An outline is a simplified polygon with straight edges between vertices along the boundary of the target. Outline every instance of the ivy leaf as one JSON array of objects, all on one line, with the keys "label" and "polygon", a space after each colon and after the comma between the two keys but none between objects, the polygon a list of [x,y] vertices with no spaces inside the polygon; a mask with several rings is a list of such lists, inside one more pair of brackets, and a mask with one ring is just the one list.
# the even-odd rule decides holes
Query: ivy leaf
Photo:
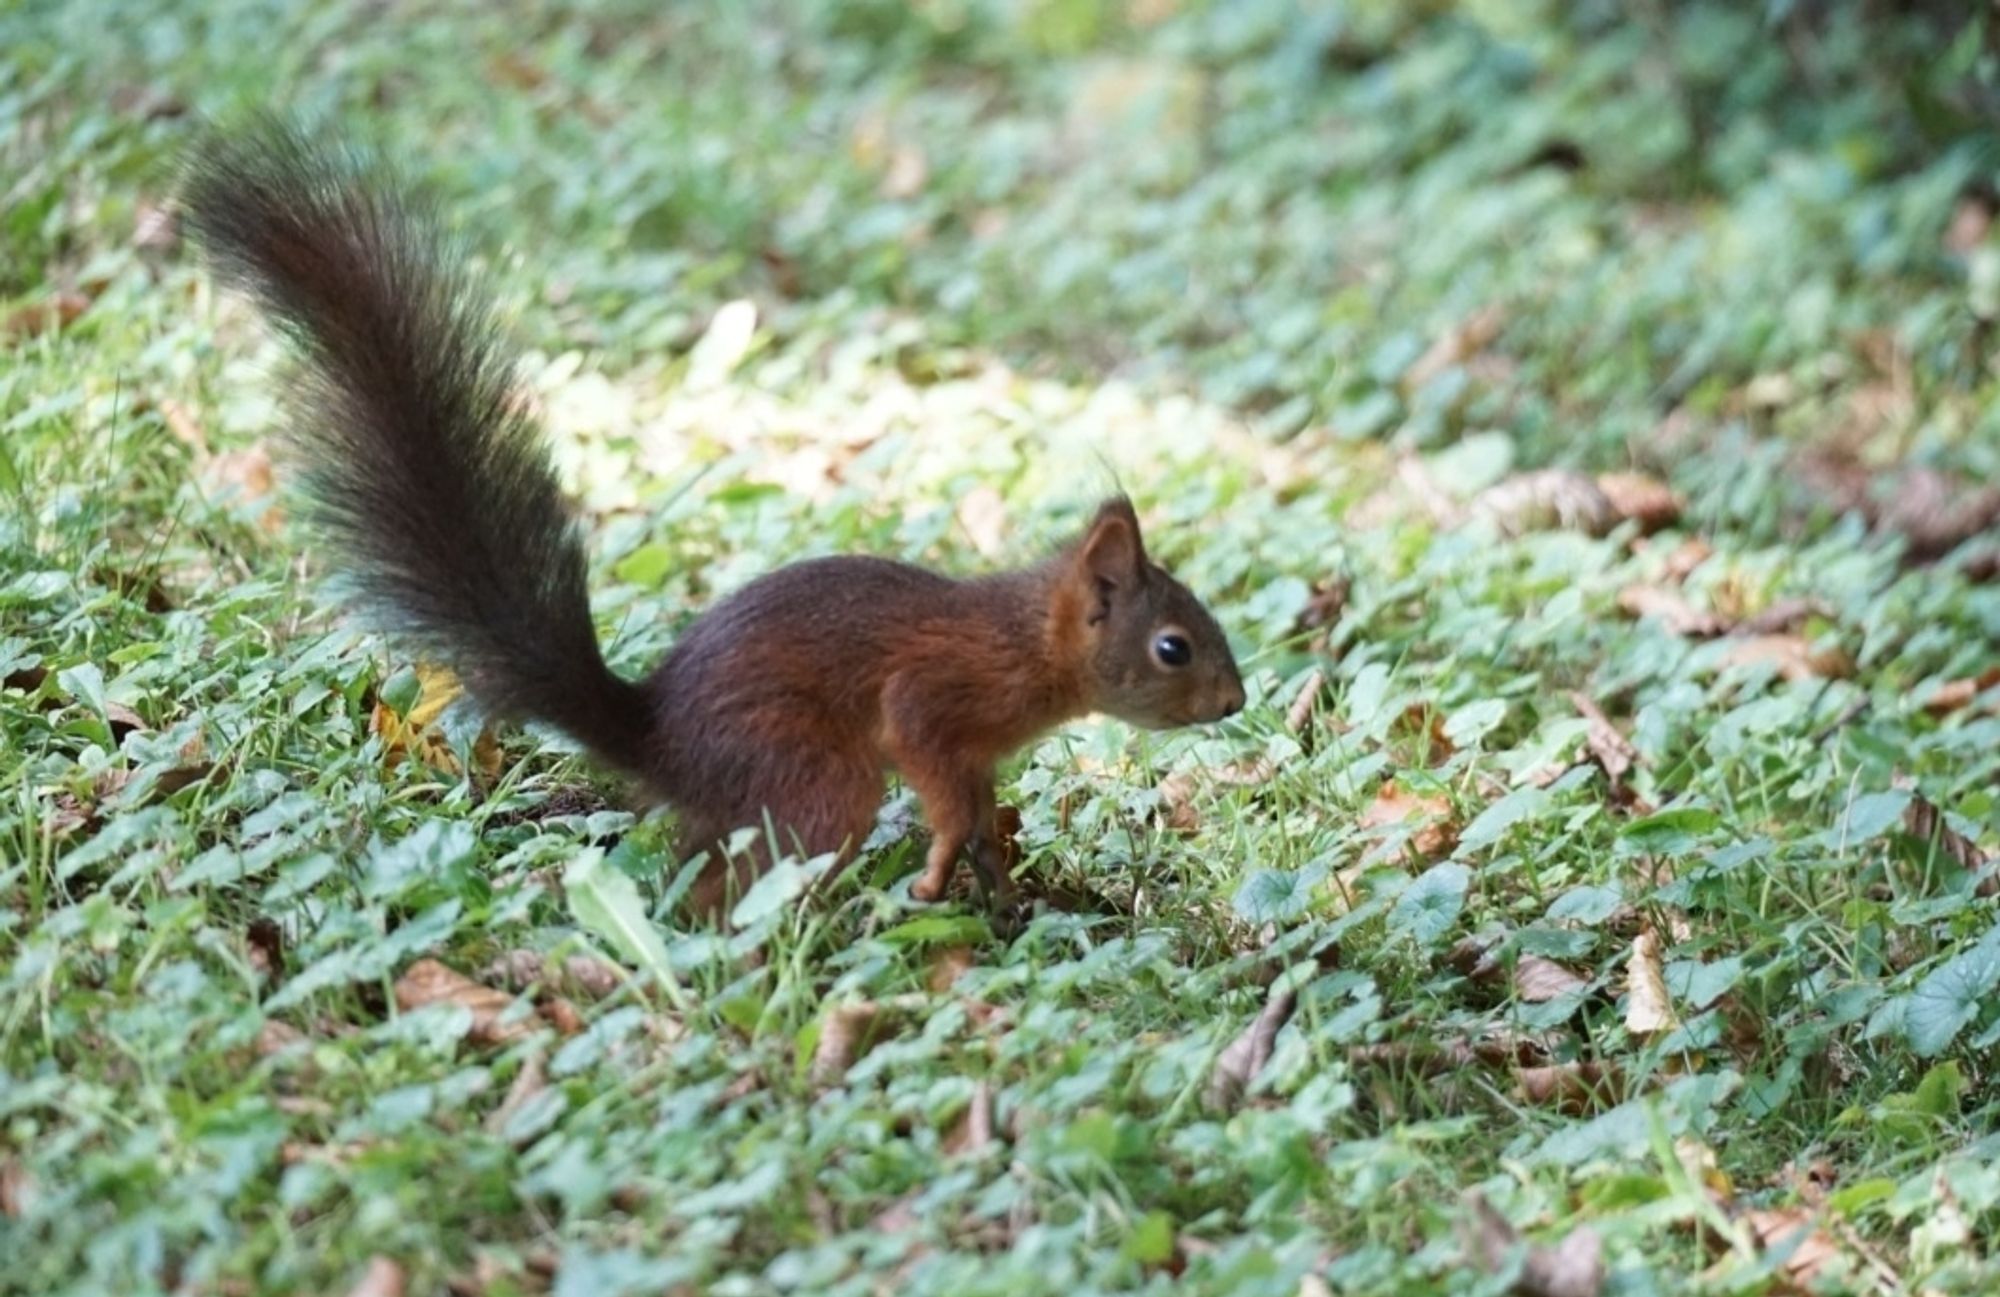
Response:
[{"label": "ivy leaf", "polygon": [[1946,961],[1925,977],[1905,1000],[1903,1030],[1913,1050],[1921,1057],[1931,1057],[1943,1051],[1978,1015],[1985,997],[2000,983],[2000,926],[1995,927],[1977,944]]},{"label": "ivy leaf", "polygon": [[1445,862],[1430,869],[1411,883],[1400,895],[1390,917],[1391,928],[1408,935],[1421,946],[1432,946],[1454,925],[1462,912],[1472,873],[1464,864]]},{"label": "ivy leaf", "polygon": [[664,941],[651,921],[634,881],[605,863],[602,849],[590,848],[581,853],[564,872],[563,887],[572,914],[580,925],[609,944],[625,960],[653,976],[676,1009],[687,1014],[691,1007],[670,966]]}]

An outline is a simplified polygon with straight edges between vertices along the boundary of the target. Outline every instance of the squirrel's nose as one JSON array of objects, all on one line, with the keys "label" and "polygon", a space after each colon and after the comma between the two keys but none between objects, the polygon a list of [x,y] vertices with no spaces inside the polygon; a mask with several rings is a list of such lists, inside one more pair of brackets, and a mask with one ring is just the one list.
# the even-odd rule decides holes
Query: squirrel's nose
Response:
[{"label": "squirrel's nose", "polygon": [[1245,690],[1241,684],[1237,682],[1222,696],[1219,720],[1234,715],[1242,710],[1246,700]]}]

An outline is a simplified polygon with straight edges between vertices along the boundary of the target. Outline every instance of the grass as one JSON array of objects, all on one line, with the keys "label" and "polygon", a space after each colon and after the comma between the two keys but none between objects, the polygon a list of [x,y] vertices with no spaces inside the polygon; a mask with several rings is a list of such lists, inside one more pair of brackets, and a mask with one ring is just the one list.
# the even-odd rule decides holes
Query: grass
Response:
[{"label": "grass", "polygon": [[[1989,30],[1919,6],[1891,16],[1796,6],[1186,3],[1063,0],[724,6],[65,2],[0,14],[0,677],[0,1292],[390,1292],[522,1293],[1505,1292],[1522,1255],[1469,1225],[1473,1190],[1539,1246],[1596,1235],[1610,1292],[1987,1291],[2000,1183],[1991,1079],[2000,965],[1983,861],[1997,843],[1999,606],[1986,541],[1924,538],[1997,472]],[[858,549],[974,572],[1059,539],[1116,480],[1139,498],[1155,552],[1218,610],[1251,677],[1251,707],[1219,729],[1152,736],[1078,723],[1023,755],[1005,781],[1035,889],[1076,896],[999,935],[976,908],[907,899],[921,845],[899,796],[859,865],[810,905],[796,865],[746,900],[733,934],[678,919],[666,816],[640,817],[556,735],[483,729],[395,647],[344,623],[266,460],[277,349],[240,301],[218,300],[160,215],[195,116],[285,103],[399,155],[492,261],[564,469],[592,523],[600,619],[616,665],[638,672],[716,595],[791,557]],[[1656,474],[1685,501],[1665,530],[1554,527],[1545,469]],[[1262,1015],[1269,1054],[1218,1090],[1218,1058]],[[1806,599],[1762,641],[1740,624]]]}]

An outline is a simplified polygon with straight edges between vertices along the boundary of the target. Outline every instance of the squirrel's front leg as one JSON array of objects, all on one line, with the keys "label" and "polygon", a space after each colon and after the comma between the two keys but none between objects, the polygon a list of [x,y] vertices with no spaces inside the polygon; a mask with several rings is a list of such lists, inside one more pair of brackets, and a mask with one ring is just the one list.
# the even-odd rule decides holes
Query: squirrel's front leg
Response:
[{"label": "squirrel's front leg", "polygon": [[996,831],[992,773],[906,768],[903,773],[921,801],[933,834],[923,873],[910,889],[914,898],[933,902],[947,893],[958,859],[968,850],[982,889],[991,896],[1004,885],[1004,862]]}]

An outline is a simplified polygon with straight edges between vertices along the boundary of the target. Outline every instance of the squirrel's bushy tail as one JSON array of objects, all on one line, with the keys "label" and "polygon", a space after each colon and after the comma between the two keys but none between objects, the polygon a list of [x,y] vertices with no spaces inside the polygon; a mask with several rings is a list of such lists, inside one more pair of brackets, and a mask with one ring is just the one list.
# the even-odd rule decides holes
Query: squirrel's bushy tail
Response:
[{"label": "squirrel's bushy tail", "polygon": [[561,496],[538,426],[513,398],[510,360],[489,300],[427,206],[383,171],[341,149],[312,143],[287,126],[267,121],[196,150],[184,176],[186,222],[221,277],[252,292],[301,353],[303,371],[288,395],[308,520],[334,545],[376,621],[454,667],[475,699],[498,713],[553,723],[617,768],[645,775],[651,713],[641,688],[612,674],[602,658],[589,611],[584,547]]}]

